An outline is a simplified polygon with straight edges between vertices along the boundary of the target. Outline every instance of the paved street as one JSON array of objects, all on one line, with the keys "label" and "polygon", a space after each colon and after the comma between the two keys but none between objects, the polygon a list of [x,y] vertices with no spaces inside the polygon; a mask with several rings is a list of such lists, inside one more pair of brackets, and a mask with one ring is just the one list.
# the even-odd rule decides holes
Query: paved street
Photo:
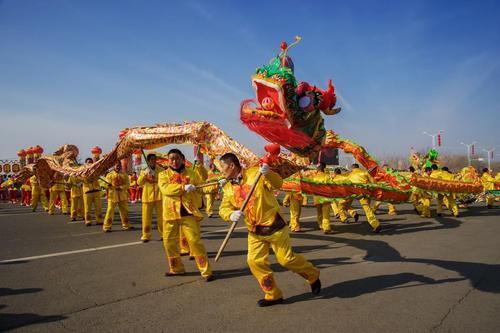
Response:
[{"label": "paved street", "polygon": [[[370,234],[363,215],[359,223],[346,225],[334,222],[335,235],[327,235],[315,230],[315,208],[305,208],[302,213],[304,232],[292,234],[292,243],[295,249],[321,268],[322,294],[314,297],[301,277],[282,269],[271,256],[277,282],[284,292],[285,304],[267,308],[258,308],[255,303],[263,294],[246,266],[246,230],[240,224],[219,263],[212,263],[219,279],[209,283],[201,281],[194,262],[183,256],[189,274],[182,277],[164,277],[167,265],[158,233],[154,233],[152,243],[140,244],[140,204],[131,205],[131,219],[137,230],[121,231],[117,217],[111,234],[104,234],[98,226],[86,227],[82,222],[70,223],[68,216],[49,216],[42,211],[31,213],[29,208],[1,203],[0,211],[0,331],[9,330],[28,332],[129,332],[133,331],[208,332],[319,332],[498,332],[500,325],[500,209],[488,210],[484,207],[477,206],[461,211],[462,217],[454,218],[448,213],[437,219],[422,219],[415,215],[410,205],[398,205],[399,215],[394,217],[386,215],[385,206],[379,216],[383,224],[395,227],[379,235]],[[224,236],[228,225],[217,218],[202,220],[203,238],[212,260]]]}]

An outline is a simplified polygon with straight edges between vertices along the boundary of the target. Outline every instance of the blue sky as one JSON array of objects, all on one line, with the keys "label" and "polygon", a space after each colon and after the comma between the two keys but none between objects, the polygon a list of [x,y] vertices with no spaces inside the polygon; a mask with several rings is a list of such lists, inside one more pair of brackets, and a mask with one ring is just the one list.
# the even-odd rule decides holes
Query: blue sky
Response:
[{"label": "blue sky", "polygon": [[215,123],[233,137],[258,152],[265,142],[241,125],[239,118],[240,100],[254,97],[249,78],[256,67],[268,62],[279,50],[280,40],[291,41],[296,34],[302,36],[302,42],[289,53],[294,60],[296,78],[324,88],[331,77],[336,86],[342,113],[326,118],[326,127],[360,144],[377,157],[407,153],[411,147],[422,149],[429,146],[431,139],[421,133],[443,130],[444,151],[455,153],[466,152],[460,142],[478,141],[478,148],[500,147],[499,126],[500,118],[500,2],[492,1],[134,1],[0,0],[0,131],[1,135],[0,158],[13,158],[18,149],[38,143],[51,152],[64,143],[78,144],[85,158],[91,146],[100,145],[106,152],[112,148],[120,130],[125,127],[191,120],[205,120]]}]

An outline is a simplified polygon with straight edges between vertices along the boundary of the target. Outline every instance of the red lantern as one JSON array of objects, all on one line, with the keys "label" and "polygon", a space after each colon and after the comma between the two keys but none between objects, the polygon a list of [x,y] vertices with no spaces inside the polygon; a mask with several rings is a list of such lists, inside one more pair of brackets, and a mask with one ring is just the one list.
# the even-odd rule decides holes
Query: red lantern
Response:
[{"label": "red lantern", "polygon": [[92,157],[93,155],[94,162],[98,161],[100,158],[100,154],[102,153],[102,149],[98,146],[96,146],[92,148],[91,151]]},{"label": "red lantern", "polygon": [[471,147],[471,155],[475,155],[475,147],[473,144]]},{"label": "red lantern", "polygon": [[440,146],[441,146],[441,134],[438,134],[437,137],[437,145]]}]

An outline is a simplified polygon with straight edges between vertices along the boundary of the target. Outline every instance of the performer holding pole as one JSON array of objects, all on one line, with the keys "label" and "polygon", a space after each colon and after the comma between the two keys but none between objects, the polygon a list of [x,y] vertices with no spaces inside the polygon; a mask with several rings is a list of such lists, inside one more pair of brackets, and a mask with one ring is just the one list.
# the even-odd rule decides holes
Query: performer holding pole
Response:
[{"label": "performer holding pole", "polygon": [[273,190],[279,189],[282,184],[282,178],[276,173],[270,170],[268,162],[273,156],[277,156],[275,147],[268,145],[265,149],[270,153],[260,167],[254,167],[244,170],[241,166],[237,156],[231,153],[227,153],[220,158],[221,166],[221,171],[228,180],[224,188],[224,194],[219,211],[220,216],[225,220],[233,223],[220,249],[216,259],[218,259],[236,225],[240,218],[244,216],[248,231],[248,254],[247,261],[252,273],[259,283],[265,295],[264,299],[258,300],[258,305],[262,307],[283,303],[282,293],[275,283],[268,259],[270,247],[272,248],[279,263],[284,267],[302,276],[310,284],[313,295],[319,294],[321,287],[321,283],[319,279],[319,270],[303,257],[294,253],[290,244],[289,231],[285,222],[279,211],[280,207],[273,194]]}]

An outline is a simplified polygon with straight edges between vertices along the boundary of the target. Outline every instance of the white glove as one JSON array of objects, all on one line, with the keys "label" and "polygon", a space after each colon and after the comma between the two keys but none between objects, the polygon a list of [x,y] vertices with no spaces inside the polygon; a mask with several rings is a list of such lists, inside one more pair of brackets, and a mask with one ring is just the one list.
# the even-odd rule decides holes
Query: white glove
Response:
[{"label": "white glove", "polygon": [[221,179],[218,181],[218,185],[221,187],[224,187],[227,182],[227,179],[223,178],[225,179]]},{"label": "white glove", "polygon": [[190,192],[194,191],[196,190],[196,186],[192,184],[186,184],[188,185],[184,185],[184,190],[189,193]]},{"label": "white glove", "polygon": [[259,170],[260,173],[265,176],[266,175],[269,173],[270,169],[269,165],[267,164],[262,164],[262,165]]},{"label": "white glove", "polygon": [[242,211],[240,210],[235,210],[237,211],[233,211],[230,216],[230,220],[233,222],[238,222],[240,218],[244,215]]}]

